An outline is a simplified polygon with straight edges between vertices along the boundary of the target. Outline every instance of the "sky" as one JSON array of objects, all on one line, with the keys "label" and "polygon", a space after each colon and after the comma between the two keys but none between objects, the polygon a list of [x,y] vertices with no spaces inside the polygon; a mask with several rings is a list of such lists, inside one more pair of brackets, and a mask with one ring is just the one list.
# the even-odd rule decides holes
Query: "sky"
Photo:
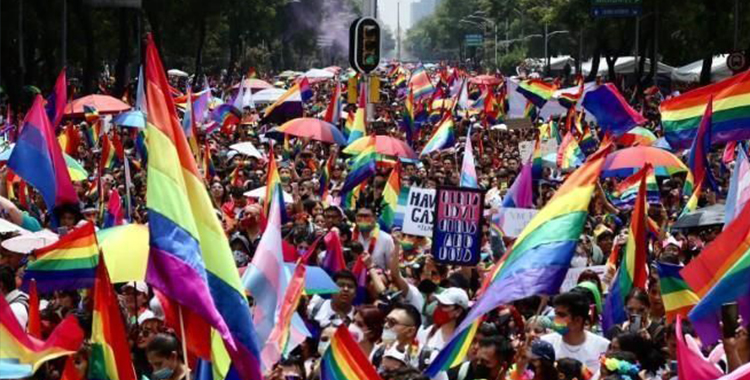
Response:
[{"label": "sky", "polygon": [[378,5],[379,17],[391,30],[395,36],[397,25],[397,11],[398,7],[397,5],[400,1],[400,10],[401,16],[400,15],[402,39],[405,35],[406,28],[408,29],[410,21],[410,5],[413,0],[378,0]]}]

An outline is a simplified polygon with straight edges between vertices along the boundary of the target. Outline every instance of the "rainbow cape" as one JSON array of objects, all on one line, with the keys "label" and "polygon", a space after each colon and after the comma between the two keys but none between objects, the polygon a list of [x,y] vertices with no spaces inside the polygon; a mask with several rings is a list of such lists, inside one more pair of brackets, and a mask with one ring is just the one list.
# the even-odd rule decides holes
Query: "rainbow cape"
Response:
[{"label": "rainbow cape", "polygon": [[[188,142],[178,121],[162,63],[152,38],[149,35],[146,52],[146,78],[148,149],[150,154],[148,163],[147,206],[149,214],[150,252],[146,275],[147,282],[196,316],[196,323],[190,323],[186,332],[188,338],[211,342],[211,359],[215,377],[224,377],[231,369],[244,378],[261,378],[259,347],[246,297],[234,261],[229,244],[198,170]],[[216,329],[210,336],[192,333],[193,328],[200,330],[199,323]]]},{"label": "rainbow cape", "polygon": [[661,119],[667,141],[675,149],[683,149],[688,148],[695,137],[699,128],[701,117],[712,97],[714,116],[711,141],[716,144],[726,143],[730,141],[750,139],[750,84],[750,71],[746,71],[737,75],[714,84],[702,87],[662,102],[660,106]]},{"label": "rainbow cape", "polygon": [[96,269],[99,257],[99,249],[97,243],[94,226],[91,222],[62,236],[57,242],[33,252],[36,260],[29,263],[24,275],[24,287],[26,287],[31,279],[36,280],[38,290],[43,293],[50,293],[56,290],[72,290],[91,287],[94,283]]},{"label": "rainbow cape", "polygon": [[424,147],[419,156],[427,155],[433,152],[449,148],[455,143],[455,132],[453,116],[451,112],[446,112],[443,118],[437,126],[432,135]]},{"label": "rainbow cape", "polygon": [[651,164],[646,164],[641,170],[639,189],[629,228],[625,251],[621,263],[605,301],[604,313],[602,322],[604,331],[608,331],[612,326],[624,322],[627,318],[625,311],[625,299],[633,288],[645,289],[648,278],[647,267],[647,255],[648,251],[646,229],[647,206],[646,201],[646,183],[647,173],[652,170]]},{"label": "rainbow cape", "polygon": [[394,225],[396,212],[398,206],[399,196],[401,189],[401,166],[398,162],[392,170],[387,180],[383,191],[381,205],[381,212],[378,221],[381,229],[390,233],[391,229]]},{"label": "rainbow cape", "polygon": [[351,336],[346,326],[340,326],[332,337],[328,348],[321,359],[320,370],[320,374],[321,380],[380,380],[380,377],[371,363]]},{"label": "rainbow cape", "polygon": [[697,296],[682,278],[680,271],[683,267],[679,265],[657,262],[657,268],[659,276],[659,282],[661,294],[666,312],[667,323],[672,323],[679,314],[686,318],[688,313],[699,300]]},{"label": "rainbow cape", "polygon": [[114,291],[104,261],[100,260],[97,271],[93,297],[94,307],[92,319],[91,346],[91,354],[89,358],[88,379],[95,380],[135,380],[136,378],[132,362],[125,328],[119,306],[117,295]]},{"label": "rainbow cape", "polygon": [[568,131],[558,149],[557,158],[557,165],[560,169],[565,170],[575,168],[583,164],[586,157],[581,150],[577,142],[570,131]]},{"label": "rainbow cape", "polygon": [[80,348],[84,338],[84,333],[80,327],[75,316],[69,315],[56,327],[46,341],[42,341],[31,336],[25,332],[23,327],[19,324],[12,309],[4,297],[0,297],[0,349],[0,378],[9,378],[13,379],[31,377],[41,365],[47,361],[63,356],[73,354]]},{"label": "rainbow cape", "polygon": [[535,106],[541,109],[554,94],[556,90],[556,86],[554,84],[550,84],[538,79],[528,79],[530,80],[521,81],[517,88],[517,92],[521,93],[525,98]]}]

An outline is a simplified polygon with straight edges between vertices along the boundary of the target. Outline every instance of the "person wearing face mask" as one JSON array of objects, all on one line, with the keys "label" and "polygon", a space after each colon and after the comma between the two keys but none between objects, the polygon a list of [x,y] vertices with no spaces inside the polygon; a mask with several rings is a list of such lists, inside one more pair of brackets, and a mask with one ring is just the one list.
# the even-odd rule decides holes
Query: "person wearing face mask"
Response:
[{"label": "person wearing face mask", "polygon": [[475,357],[470,361],[465,362],[460,365],[449,370],[447,374],[449,380],[478,380],[482,379],[491,380],[505,380],[507,371],[514,357],[515,353],[511,343],[506,337],[499,335],[482,337],[478,343],[478,348]]},{"label": "person wearing face mask", "polygon": [[375,345],[381,338],[385,317],[384,313],[377,307],[369,305],[364,305],[358,308],[353,321],[349,326],[349,330],[353,338],[359,345],[365,355],[369,356]]},{"label": "person wearing face mask", "polygon": [[356,225],[352,237],[352,241],[358,241],[372,257],[374,266],[386,270],[394,247],[394,242],[390,234],[383,231],[378,228],[376,219],[372,209],[364,207],[357,210],[356,219]]},{"label": "person wearing face mask", "polygon": [[181,348],[180,343],[177,338],[170,334],[158,333],[149,343],[146,348],[146,353],[148,361],[152,368],[151,380],[178,380],[187,379],[188,375],[188,371],[184,363],[181,362]]},{"label": "person wearing face mask", "polygon": [[555,332],[545,335],[540,338],[552,345],[557,358],[570,358],[578,360],[584,364],[596,374],[599,369],[599,356],[609,348],[609,340],[586,330],[586,323],[589,319],[589,302],[583,294],[576,292],[568,292],[556,296],[553,303],[555,314],[554,320],[551,327]]},{"label": "person wearing face mask", "polygon": [[433,316],[433,325],[425,327],[419,330],[418,337],[422,351],[431,352],[430,357],[434,358],[440,350],[442,350],[449,341],[469,308],[469,299],[465,290],[457,287],[452,287],[444,290],[435,296],[437,303]]},{"label": "person wearing face mask", "polygon": [[551,344],[542,340],[536,340],[527,345],[523,345],[519,350],[519,357],[515,368],[510,375],[510,380],[559,380],[558,372],[555,366],[556,353]]},{"label": "person wearing face mask", "polygon": [[385,319],[385,323],[381,335],[381,342],[376,345],[368,357],[375,367],[380,369],[385,352],[392,347],[397,346],[404,352],[406,365],[415,368],[420,368],[419,349],[416,339],[417,332],[422,322],[421,314],[414,306],[407,304],[396,304],[392,309]]}]

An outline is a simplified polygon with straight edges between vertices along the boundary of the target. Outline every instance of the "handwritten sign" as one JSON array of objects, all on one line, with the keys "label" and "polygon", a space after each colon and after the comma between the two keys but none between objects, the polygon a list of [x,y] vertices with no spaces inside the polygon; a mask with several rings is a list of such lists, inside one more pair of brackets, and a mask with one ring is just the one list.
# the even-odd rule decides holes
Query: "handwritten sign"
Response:
[{"label": "handwritten sign", "polygon": [[570,290],[577,285],[580,274],[586,270],[590,270],[595,272],[599,277],[603,281],[606,270],[606,265],[600,265],[596,266],[582,267],[571,268],[569,269],[563,282],[560,288],[560,293],[566,292]]},{"label": "handwritten sign", "polygon": [[480,258],[480,252],[482,233],[484,194],[482,190],[466,188],[439,188],[437,192],[437,200],[435,208],[435,216],[432,239],[432,254],[435,260],[441,263],[468,266],[477,264]]},{"label": "handwritten sign", "polygon": [[519,154],[521,162],[528,162],[531,158],[533,151],[535,143],[534,141],[523,141],[518,143]]},{"label": "handwritten sign", "polygon": [[433,233],[433,229],[436,198],[436,189],[427,189],[415,187],[411,187],[404,207],[402,232],[407,234],[427,237],[431,237]]},{"label": "handwritten sign", "polygon": [[538,212],[536,209],[514,208],[501,208],[492,217],[492,221],[502,232],[504,236],[512,238],[518,237],[525,227]]}]

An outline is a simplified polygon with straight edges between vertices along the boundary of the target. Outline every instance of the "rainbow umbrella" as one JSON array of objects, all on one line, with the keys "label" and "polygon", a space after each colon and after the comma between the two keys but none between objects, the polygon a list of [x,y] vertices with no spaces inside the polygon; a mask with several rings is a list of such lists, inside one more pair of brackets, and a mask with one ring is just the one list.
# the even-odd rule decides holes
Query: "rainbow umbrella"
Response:
[{"label": "rainbow umbrella", "polygon": [[146,116],[142,111],[134,110],[132,111],[124,112],[117,115],[113,120],[113,124],[123,127],[128,127],[142,129],[146,128]]},{"label": "rainbow umbrella", "polygon": [[[79,181],[86,180],[89,175],[85,169],[73,158],[67,154],[63,153],[64,159],[70,175],[72,181]],[[8,144],[0,153],[0,162],[6,161],[10,158],[15,144]]]},{"label": "rainbow umbrella", "polygon": [[418,156],[408,144],[402,140],[384,135],[377,135],[375,136],[365,136],[354,141],[343,150],[343,153],[354,155],[359,154],[367,146],[371,143],[371,139],[375,139],[375,152],[382,155],[393,156],[417,160]]},{"label": "rainbow umbrella", "polygon": [[341,145],[346,145],[346,139],[342,133],[332,124],[319,119],[303,117],[290,120],[273,131],[277,132],[303,138],[308,138],[314,140]]},{"label": "rainbow umbrella", "polygon": [[652,131],[644,127],[637,126],[633,128],[621,136],[617,141],[619,143],[626,146],[634,146],[638,145],[643,146],[651,146],[656,142],[657,138]]},{"label": "rainbow umbrella", "polygon": [[626,177],[636,172],[647,163],[651,163],[654,167],[656,176],[670,176],[675,173],[688,171],[688,167],[675,155],[663,149],[646,146],[636,146],[617,151],[607,156],[602,173],[602,177]]},{"label": "rainbow umbrella", "polygon": [[149,254],[149,232],[146,225],[138,224],[127,224],[97,231],[97,239],[101,249],[113,283],[121,283],[131,281],[144,281]]}]

